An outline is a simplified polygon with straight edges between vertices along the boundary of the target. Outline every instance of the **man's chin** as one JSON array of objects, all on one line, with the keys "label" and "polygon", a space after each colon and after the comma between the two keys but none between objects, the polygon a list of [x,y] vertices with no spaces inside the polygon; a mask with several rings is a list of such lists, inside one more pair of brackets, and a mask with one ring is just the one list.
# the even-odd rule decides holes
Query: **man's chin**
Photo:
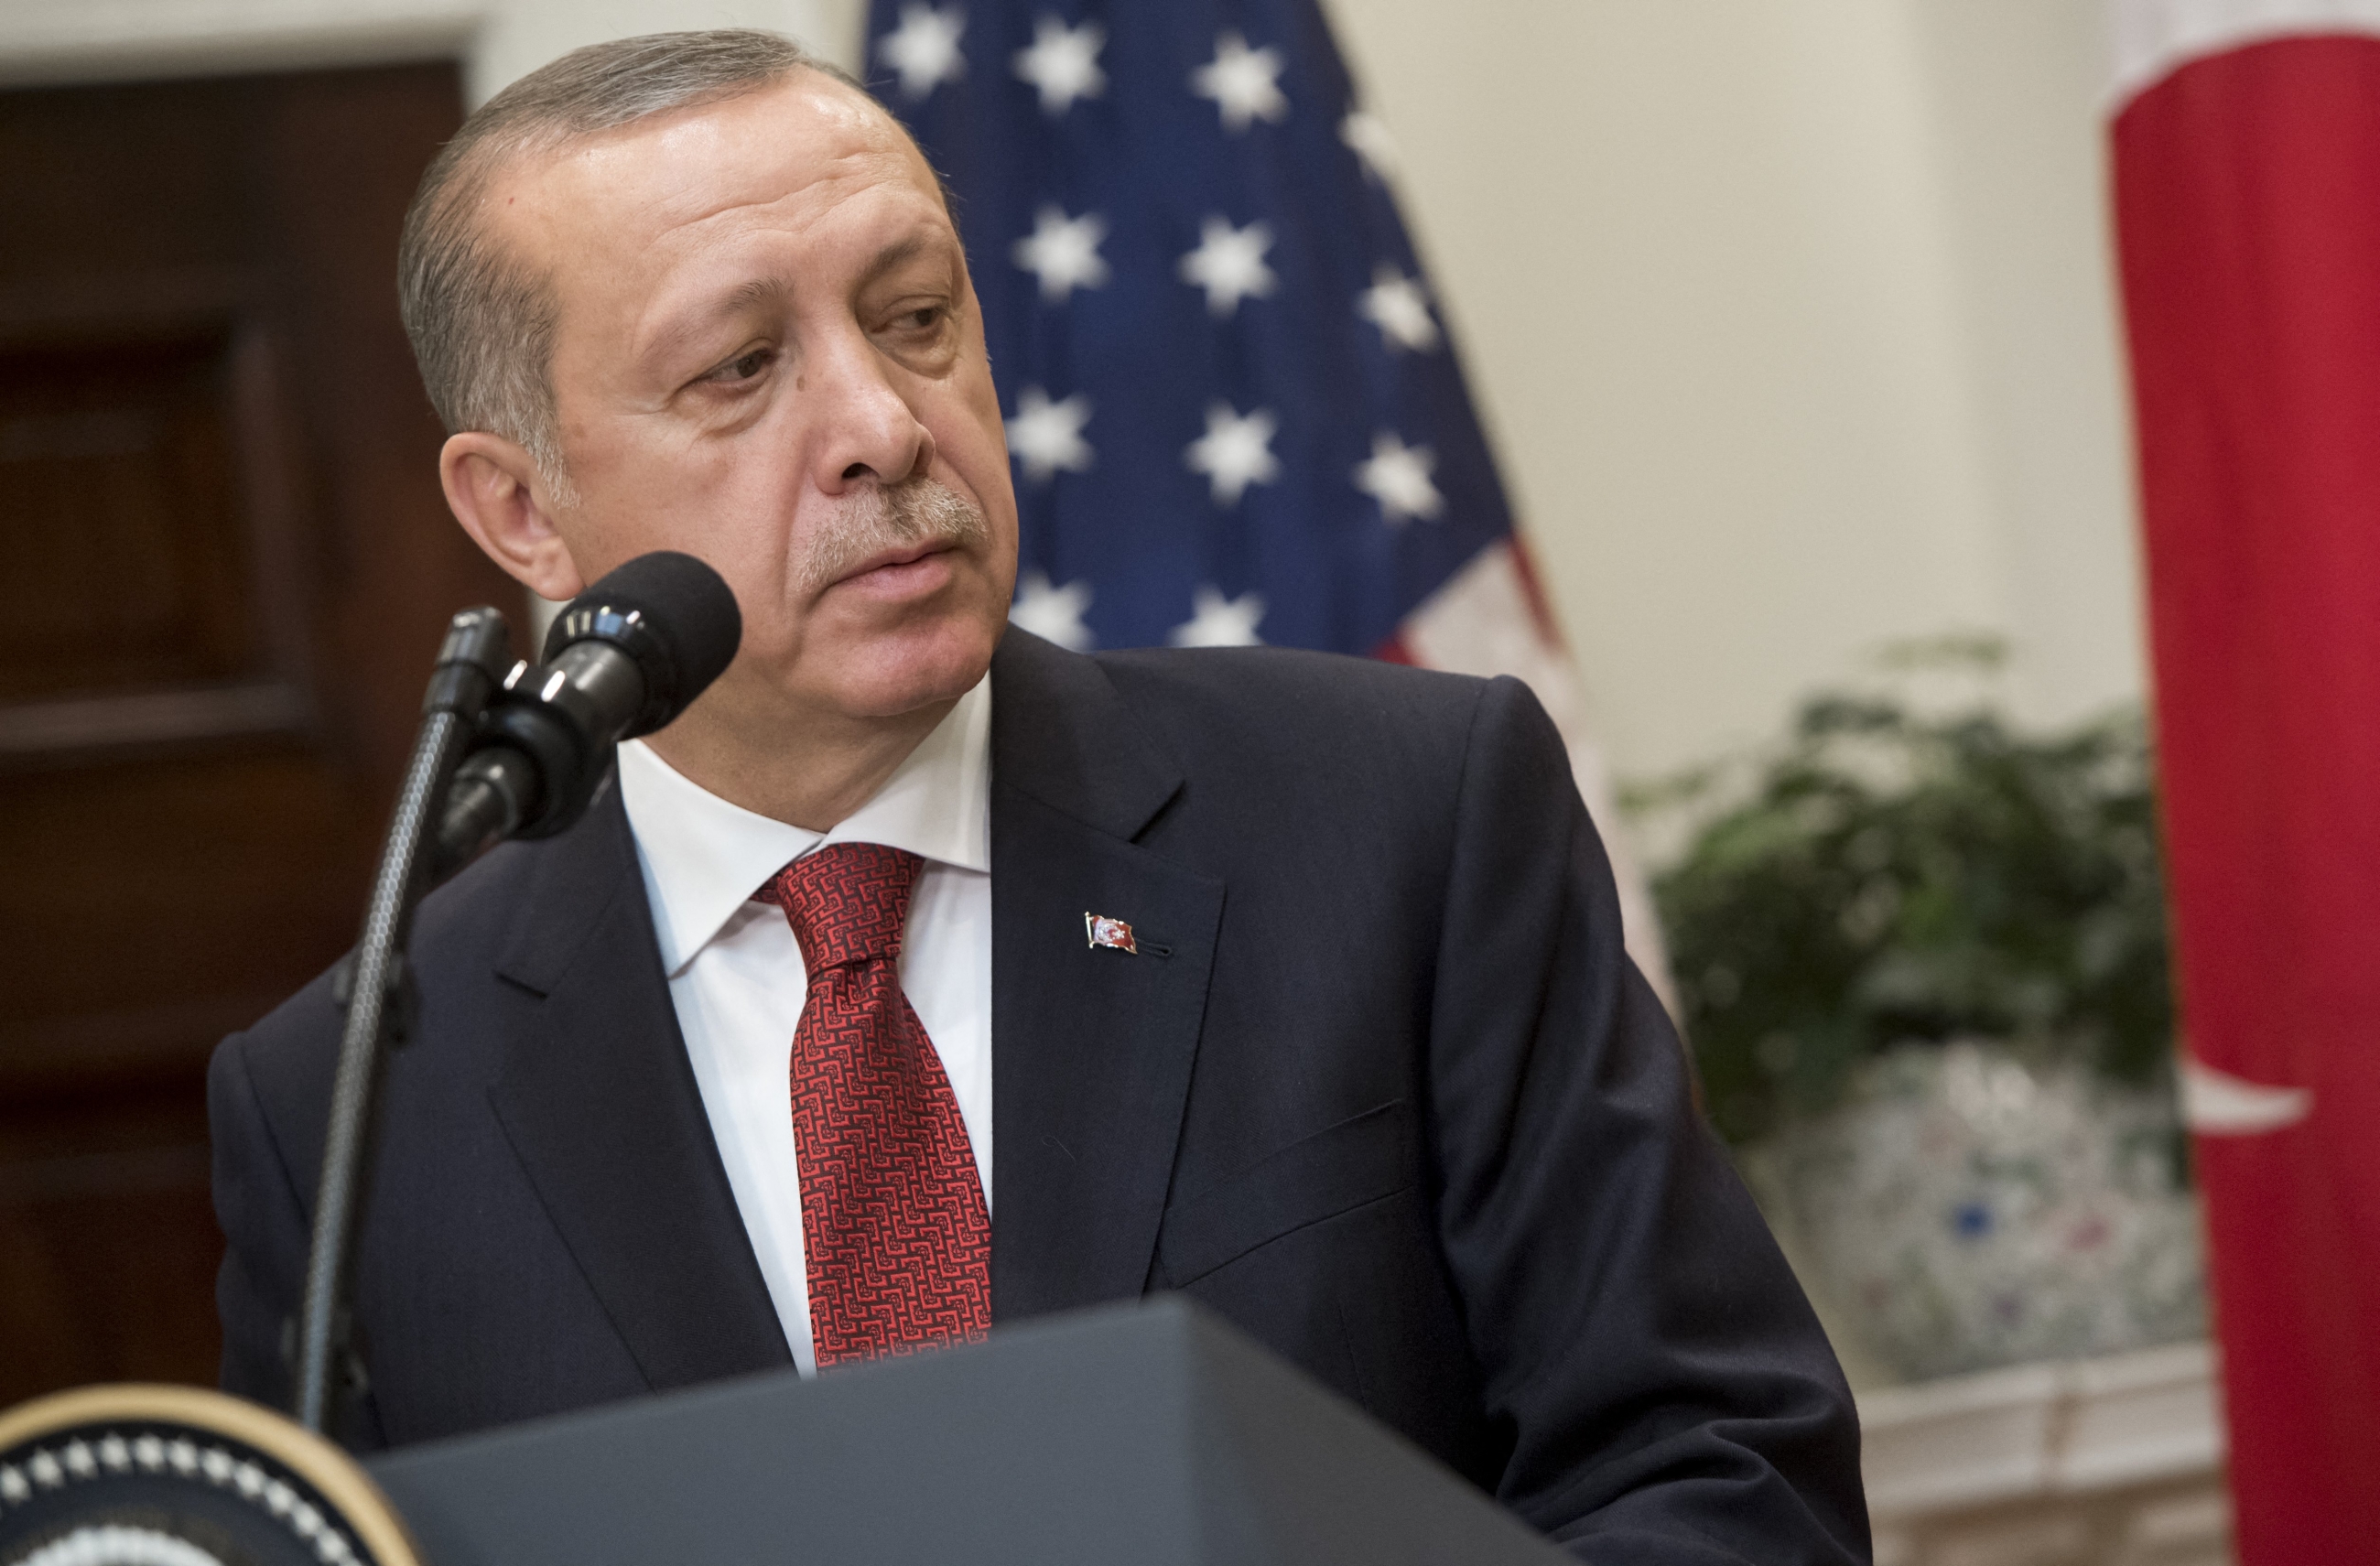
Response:
[{"label": "man's chin", "polygon": [[835,659],[831,671],[838,707],[850,717],[892,719],[959,698],[982,679],[998,641],[998,628],[969,625],[944,625],[870,638]]}]

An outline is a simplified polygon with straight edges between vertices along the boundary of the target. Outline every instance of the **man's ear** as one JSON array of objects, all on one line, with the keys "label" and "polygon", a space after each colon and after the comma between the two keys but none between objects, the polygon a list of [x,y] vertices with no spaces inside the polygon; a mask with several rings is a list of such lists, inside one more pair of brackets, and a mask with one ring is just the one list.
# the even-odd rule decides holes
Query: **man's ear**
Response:
[{"label": "man's ear", "polygon": [[552,525],[548,493],[533,457],[517,443],[486,431],[467,431],[450,436],[442,449],[440,469],[443,487],[453,515],[481,549],[505,571],[539,595],[556,601],[573,600],[586,585],[565,540]]}]

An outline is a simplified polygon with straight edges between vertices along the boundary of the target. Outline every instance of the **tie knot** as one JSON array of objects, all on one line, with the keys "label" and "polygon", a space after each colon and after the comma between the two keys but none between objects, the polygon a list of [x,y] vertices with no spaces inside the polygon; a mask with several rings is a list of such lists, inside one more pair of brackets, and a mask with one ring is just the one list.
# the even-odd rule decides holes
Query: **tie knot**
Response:
[{"label": "tie knot", "polygon": [[898,956],[910,896],[922,861],[918,856],[897,848],[866,843],[841,843],[825,846],[787,865],[754,893],[756,899],[783,908],[795,935],[812,980],[830,968]]}]

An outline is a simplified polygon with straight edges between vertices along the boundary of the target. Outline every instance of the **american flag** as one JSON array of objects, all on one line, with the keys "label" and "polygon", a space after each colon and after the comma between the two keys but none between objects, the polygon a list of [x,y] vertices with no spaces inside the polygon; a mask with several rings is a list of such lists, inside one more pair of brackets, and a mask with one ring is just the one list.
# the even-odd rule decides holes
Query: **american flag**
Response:
[{"label": "american flag", "polygon": [[[1315,0],[1186,0],[1114,6],[1099,0],[870,0],[868,78],[948,181],[979,297],[1017,480],[1022,547],[1014,623],[1073,649],[1275,643],[1526,679],[1561,728],[1590,808],[1612,838],[1605,774],[1583,731],[1579,684],[1534,581],[1444,322],[1397,210],[1390,138],[1361,103]],[[1658,930],[1636,876],[1619,866],[1630,947],[1661,984]]]}]

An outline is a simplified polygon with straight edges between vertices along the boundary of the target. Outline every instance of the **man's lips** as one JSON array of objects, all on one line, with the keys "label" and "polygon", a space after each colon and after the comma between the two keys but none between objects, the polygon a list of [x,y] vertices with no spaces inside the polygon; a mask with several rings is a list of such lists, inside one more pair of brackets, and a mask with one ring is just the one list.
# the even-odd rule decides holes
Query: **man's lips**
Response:
[{"label": "man's lips", "polygon": [[936,560],[955,547],[947,540],[935,540],[885,550],[868,557],[831,585],[877,587],[897,590],[914,585],[923,585],[926,577],[939,578],[946,568]]}]

